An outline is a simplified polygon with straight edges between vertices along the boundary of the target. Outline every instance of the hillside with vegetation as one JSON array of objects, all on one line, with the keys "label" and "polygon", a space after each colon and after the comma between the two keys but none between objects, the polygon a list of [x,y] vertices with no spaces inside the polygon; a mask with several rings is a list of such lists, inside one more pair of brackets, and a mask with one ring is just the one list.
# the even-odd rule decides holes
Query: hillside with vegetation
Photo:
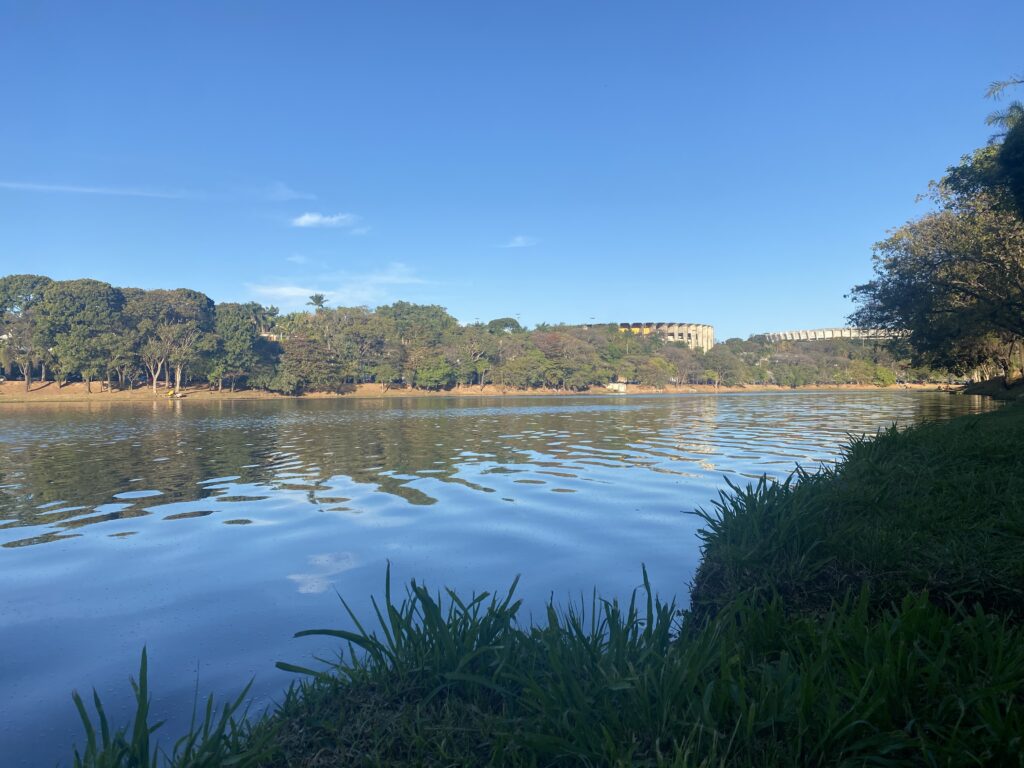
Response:
[{"label": "hillside with vegetation", "polygon": [[0,277],[0,374],[24,380],[27,391],[34,381],[50,381],[59,388],[69,381],[82,381],[91,392],[94,382],[103,382],[106,390],[204,385],[217,390],[247,388],[287,394],[348,391],[358,384],[433,390],[491,385],[507,390],[549,389],[579,392],[617,380],[655,388],[704,384],[797,386],[819,384],[886,385],[901,381],[945,381],[944,373],[912,365],[898,353],[862,340],[769,343],[765,338],[730,339],[705,353],[655,335],[622,334],[616,325],[571,326],[543,324],[527,331],[513,317],[461,326],[443,307],[399,302],[379,307],[326,307],[322,295],[311,296],[311,311],[281,315],[276,308],[253,303],[215,303],[203,293],[191,289],[151,290],[120,288],[92,279],[57,281],[36,274]]}]

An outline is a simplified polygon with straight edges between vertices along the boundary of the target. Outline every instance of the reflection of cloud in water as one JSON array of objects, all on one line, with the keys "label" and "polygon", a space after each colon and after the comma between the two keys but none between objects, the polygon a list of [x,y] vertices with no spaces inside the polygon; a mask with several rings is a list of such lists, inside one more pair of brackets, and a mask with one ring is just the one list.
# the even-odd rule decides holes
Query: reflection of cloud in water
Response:
[{"label": "reflection of cloud in water", "polygon": [[314,568],[316,572],[310,573],[290,574],[287,578],[297,583],[299,593],[308,594],[315,594],[324,592],[332,586],[331,577],[352,569],[357,565],[356,560],[351,552],[337,552],[312,555],[308,557],[309,564]]}]

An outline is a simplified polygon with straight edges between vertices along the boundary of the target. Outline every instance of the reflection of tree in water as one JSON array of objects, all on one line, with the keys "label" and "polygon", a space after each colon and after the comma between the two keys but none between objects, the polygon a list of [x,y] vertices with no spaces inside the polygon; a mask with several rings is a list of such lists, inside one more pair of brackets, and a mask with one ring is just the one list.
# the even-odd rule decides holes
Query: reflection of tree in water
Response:
[{"label": "reflection of tree in water", "polygon": [[[359,496],[381,491],[420,507],[437,503],[428,492],[432,481],[459,484],[478,492],[491,492],[486,479],[498,472],[530,472],[570,478],[598,467],[643,467],[657,472],[729,471],[717,462],[746,443],[775,446],[806,441],[806,432],[822,419],[807,410],[809,401],[787,400],[768,416],[756,398],[721,400],[712,396],[623,402],[615,400],[526,400],[495,407],[484,401],[304,401],[192,403],[155,403],[150,407],[32,409],[8,412],[0,445],[0,535],[6,546],[27,545],[78,534],[93,524],[149,515],[172,521],[195,518],[230,509],[233,516],[258,517],[257,502],[285,494],[328,511],[360,512]],[[977,409],[978,403],[954,403],[952,399],[916,398],[909,411],[915,420],[949,415],[952,408]],[[116,493],[158,490],[162,495],[145,498],[115,498]]]},{"label": "reflection of tree in water", "polygon": [[[279,491],[303,490],[306,501],[338,508],[350,499],[332,491],[331,478],[341,478],[401,498],[412,505],[431,505],[437,500],[412,484],[423,478],[460,484],[483,493],[493,489],[459,476],[462,468],[471,464],[560,466],[562,461],[580,459],[591,447],[594,459],[616,454],[627,461],[626,443],[636,432],[640,411],[607,405],[569,408],[567,403],[530,403],[519,408],[470,407],[452,402],[406,403],[401,406],[386,401],[285,401],[273,403],[226,402],[209,404],[154,403],[152,408],[41,409],[19,412],[0,449],[0,529],[45,527],[37,536],[21,538],[23,544],[55,540],[95,523],[151,515],[162,506],[182,502],[252,501]],[[117,503],[115,493],[154,489],[162,495]],[[207,507],[164,515],[165,519],[178,520],[210,514]]]}]

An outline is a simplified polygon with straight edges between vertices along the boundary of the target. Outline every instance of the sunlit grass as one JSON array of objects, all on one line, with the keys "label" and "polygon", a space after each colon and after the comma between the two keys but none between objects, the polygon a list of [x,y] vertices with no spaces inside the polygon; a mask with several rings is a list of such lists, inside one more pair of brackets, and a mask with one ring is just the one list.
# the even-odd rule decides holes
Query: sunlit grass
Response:
[{"label": "sunlit grass", "polygon": [[790,482],[730,488],[705,516],[704,551],[691,596],[697,613],[714,612],[743,594],[757,596],[781,594],[791,611],[824,611],[834,597],[868,584],[878,605],[887,605],[913,591],[928,590],[933,602],[950,606],[967,603],[1021,619],[1024,607],[1024,407],[1009,406],[997,412],[914,426],[901,432],[892,427],[872,439],[854,438],[847,446],[842,463],[812,474],[800,471]]}]

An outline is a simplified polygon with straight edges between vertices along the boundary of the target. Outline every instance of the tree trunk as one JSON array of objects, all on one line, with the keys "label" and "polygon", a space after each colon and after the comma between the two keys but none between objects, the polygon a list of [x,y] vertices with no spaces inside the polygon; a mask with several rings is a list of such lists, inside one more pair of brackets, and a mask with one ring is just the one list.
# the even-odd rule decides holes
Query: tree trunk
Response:
[{"label": "tree trunk", "polygon": [[109,393],[113,391],[112,374],[111,370],[108,367],[107,372],[107,392]]},{"label": "tree trunk", "polygon": [[40,380],[45,382],[46,378],[46,366],[45,362],[41,364],[41,371]]},{"label": "tree trunk", "polygon": [[147,366],[151,376],[152,391],[155,396],[157,392],[158,381],[160,374],[162,363],[158,363],[155,368]]},{"label": "tree trunk", "polygon": [[165,383],[165,388],[169,389],[171,385],[170,382],[170,369],[171,367],[169,363],[165,365],[164,372],[165,378],[164,385]]},{"label": "tree trunk", "polygon": [[91,379],[88,375],[84,377],[86,386],[87,393],[91,394],[92,393],[91,386]]},{"label": "tree trunk", "polygon": [[177,394],[179,393],[181,388],[182,378],[183,366],[179,365],[175,365],[175,378],[174,393]]},{"label": "tree trunk", "polygon": [[31,365],[27,363],[22,366],[24,376],[25,388],[26,392],[30,391],[31,385]]}]

